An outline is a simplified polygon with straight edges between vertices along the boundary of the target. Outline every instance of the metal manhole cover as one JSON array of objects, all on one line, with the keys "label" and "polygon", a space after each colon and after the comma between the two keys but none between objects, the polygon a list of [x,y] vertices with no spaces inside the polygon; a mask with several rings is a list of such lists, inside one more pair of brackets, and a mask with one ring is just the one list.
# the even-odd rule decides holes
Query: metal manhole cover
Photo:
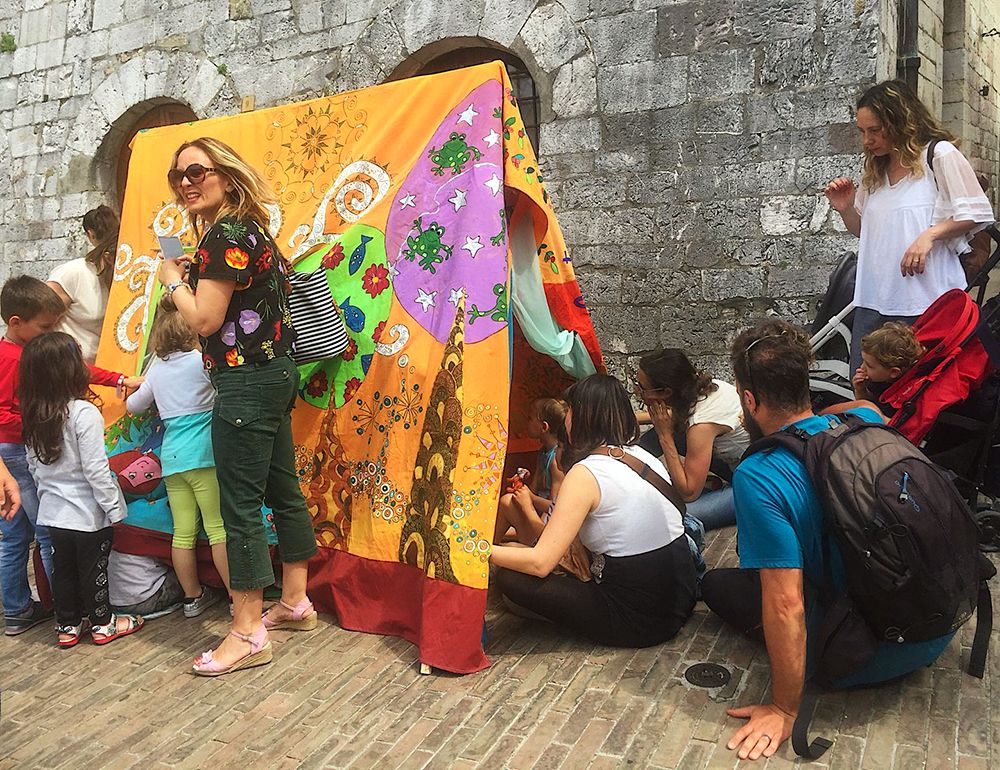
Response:
[{"label": "metal manhole cover", "polygon": [[688,682],[696,686],[706,688],[716,688],[724,686],[730,681],[731,675],[727,669],[720,665],[712,663],[698,663],[687,668],[684,675]]}]

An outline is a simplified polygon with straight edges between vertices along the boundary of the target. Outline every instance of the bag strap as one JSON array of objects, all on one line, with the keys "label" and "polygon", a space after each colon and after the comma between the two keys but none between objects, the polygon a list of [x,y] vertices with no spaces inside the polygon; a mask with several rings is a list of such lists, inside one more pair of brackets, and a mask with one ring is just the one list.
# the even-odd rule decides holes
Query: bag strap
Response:
[{"label": "bag strap", "polygon": [[793,749],[798,756],[811,760],[817,760],[833,745],[831,740],[821,737],[817,737],[810,742],[808,736],[808,730],[812,720],[818,699],[818,690],[813,683],[807,682],[803,691],[797,715],[793,725],[791,739]]},{"label": "bag strap", "polygon": [[[939,139],[933,139],[928,145],[926,159],[926,161],[933,179],[934,167],[934,156],[936,147],[941,140]],[[935,187],[936,186],[936,179],[935,182]]]},{"label": "bag strap", "polygon": [[600,446],[590,454],[608,456],[623,463],[655,488],[665,498],[676,507],[682,516],[686,513],[686,505],[682,497],[671,483],[639,459],[628,453],[619,447]]},{"label": "bag strap", "polygon": [[968,674],[980,679],[984,678],[985,666],[993,620],[991,592],[985,579],[980,582],[976,612],[976,629],[969,659]]}]

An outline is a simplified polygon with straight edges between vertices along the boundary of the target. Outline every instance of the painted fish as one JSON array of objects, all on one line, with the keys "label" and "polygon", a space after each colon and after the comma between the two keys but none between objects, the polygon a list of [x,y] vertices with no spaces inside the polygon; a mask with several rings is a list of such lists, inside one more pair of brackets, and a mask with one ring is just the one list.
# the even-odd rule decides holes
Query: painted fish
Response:
[{"label": "painted fish", "polygon": [[350,297],[347,297],[340,306],[341,310],[343,311],[344,321],[347,327],[352,331],[357,333],[362,331],[364,327],[366,319],[364,312],[358,307],[350,304]]},{"label": "painted fish", "polygon": [[367,374],[371,364],[373,358],[373,354],[366,354],[361,356],[361,364],[364,374]]},{"label": "painted fish", "polygon": [[371,241],[373,237],[362,234],[359,245],[353,251],[350,257],[348,269],[350,275],[354,275],[364,262],[366,254],[367,243]]}]

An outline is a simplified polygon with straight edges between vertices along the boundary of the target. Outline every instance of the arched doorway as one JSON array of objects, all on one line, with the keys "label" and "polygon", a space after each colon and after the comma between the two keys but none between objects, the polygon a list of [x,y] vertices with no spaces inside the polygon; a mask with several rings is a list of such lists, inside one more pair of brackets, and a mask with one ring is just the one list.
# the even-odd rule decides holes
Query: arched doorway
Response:
[{"label": "arched doorway", "polygon": [[[500,49],[482,45],[473,40],[469,45],[437,53],[429,47],[410,58],[398,67],[387,80],[394,80],[421,75],[433,74],[499,60],[505,64],[526,130],[536,154],[540,154],[539,129],[541,115],[539,94],[535,82],[523,61],[513,53]],[[436,48],[450,41],[441,41]],[[422,55],[430,52],[431,59]]]}]

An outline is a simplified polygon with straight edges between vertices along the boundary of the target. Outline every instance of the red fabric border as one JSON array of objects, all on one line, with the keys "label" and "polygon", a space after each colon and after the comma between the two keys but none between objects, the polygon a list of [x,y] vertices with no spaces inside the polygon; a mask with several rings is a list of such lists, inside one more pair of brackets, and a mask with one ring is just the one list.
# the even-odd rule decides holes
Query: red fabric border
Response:
[{"label": "red fabric border", "polygon": [[335,613],[342,627],[349,630],[401,637],[417,646],[420,662],[450,672],[462,674],[478,672],[490,666],[481,644],[487,596],[487,591],[429,578],[420,569],[401,563],[372,560],[334,549],[320,547],[318,554],[310,561],[308,590],[310,598],[322,610]]},{"label": "red fabric border", "polygon": [[[156,558],[172,565],[171,550],[171,535],[149,529],[135,527],[125,524],[116,524],[113,543],[114,550],[124,553]],[[223,582],[212,561],[211,549],[207,541],[198,540],[196,544],[196,555],[199,577],[204,584],[219,588],[223,587]]]}]

